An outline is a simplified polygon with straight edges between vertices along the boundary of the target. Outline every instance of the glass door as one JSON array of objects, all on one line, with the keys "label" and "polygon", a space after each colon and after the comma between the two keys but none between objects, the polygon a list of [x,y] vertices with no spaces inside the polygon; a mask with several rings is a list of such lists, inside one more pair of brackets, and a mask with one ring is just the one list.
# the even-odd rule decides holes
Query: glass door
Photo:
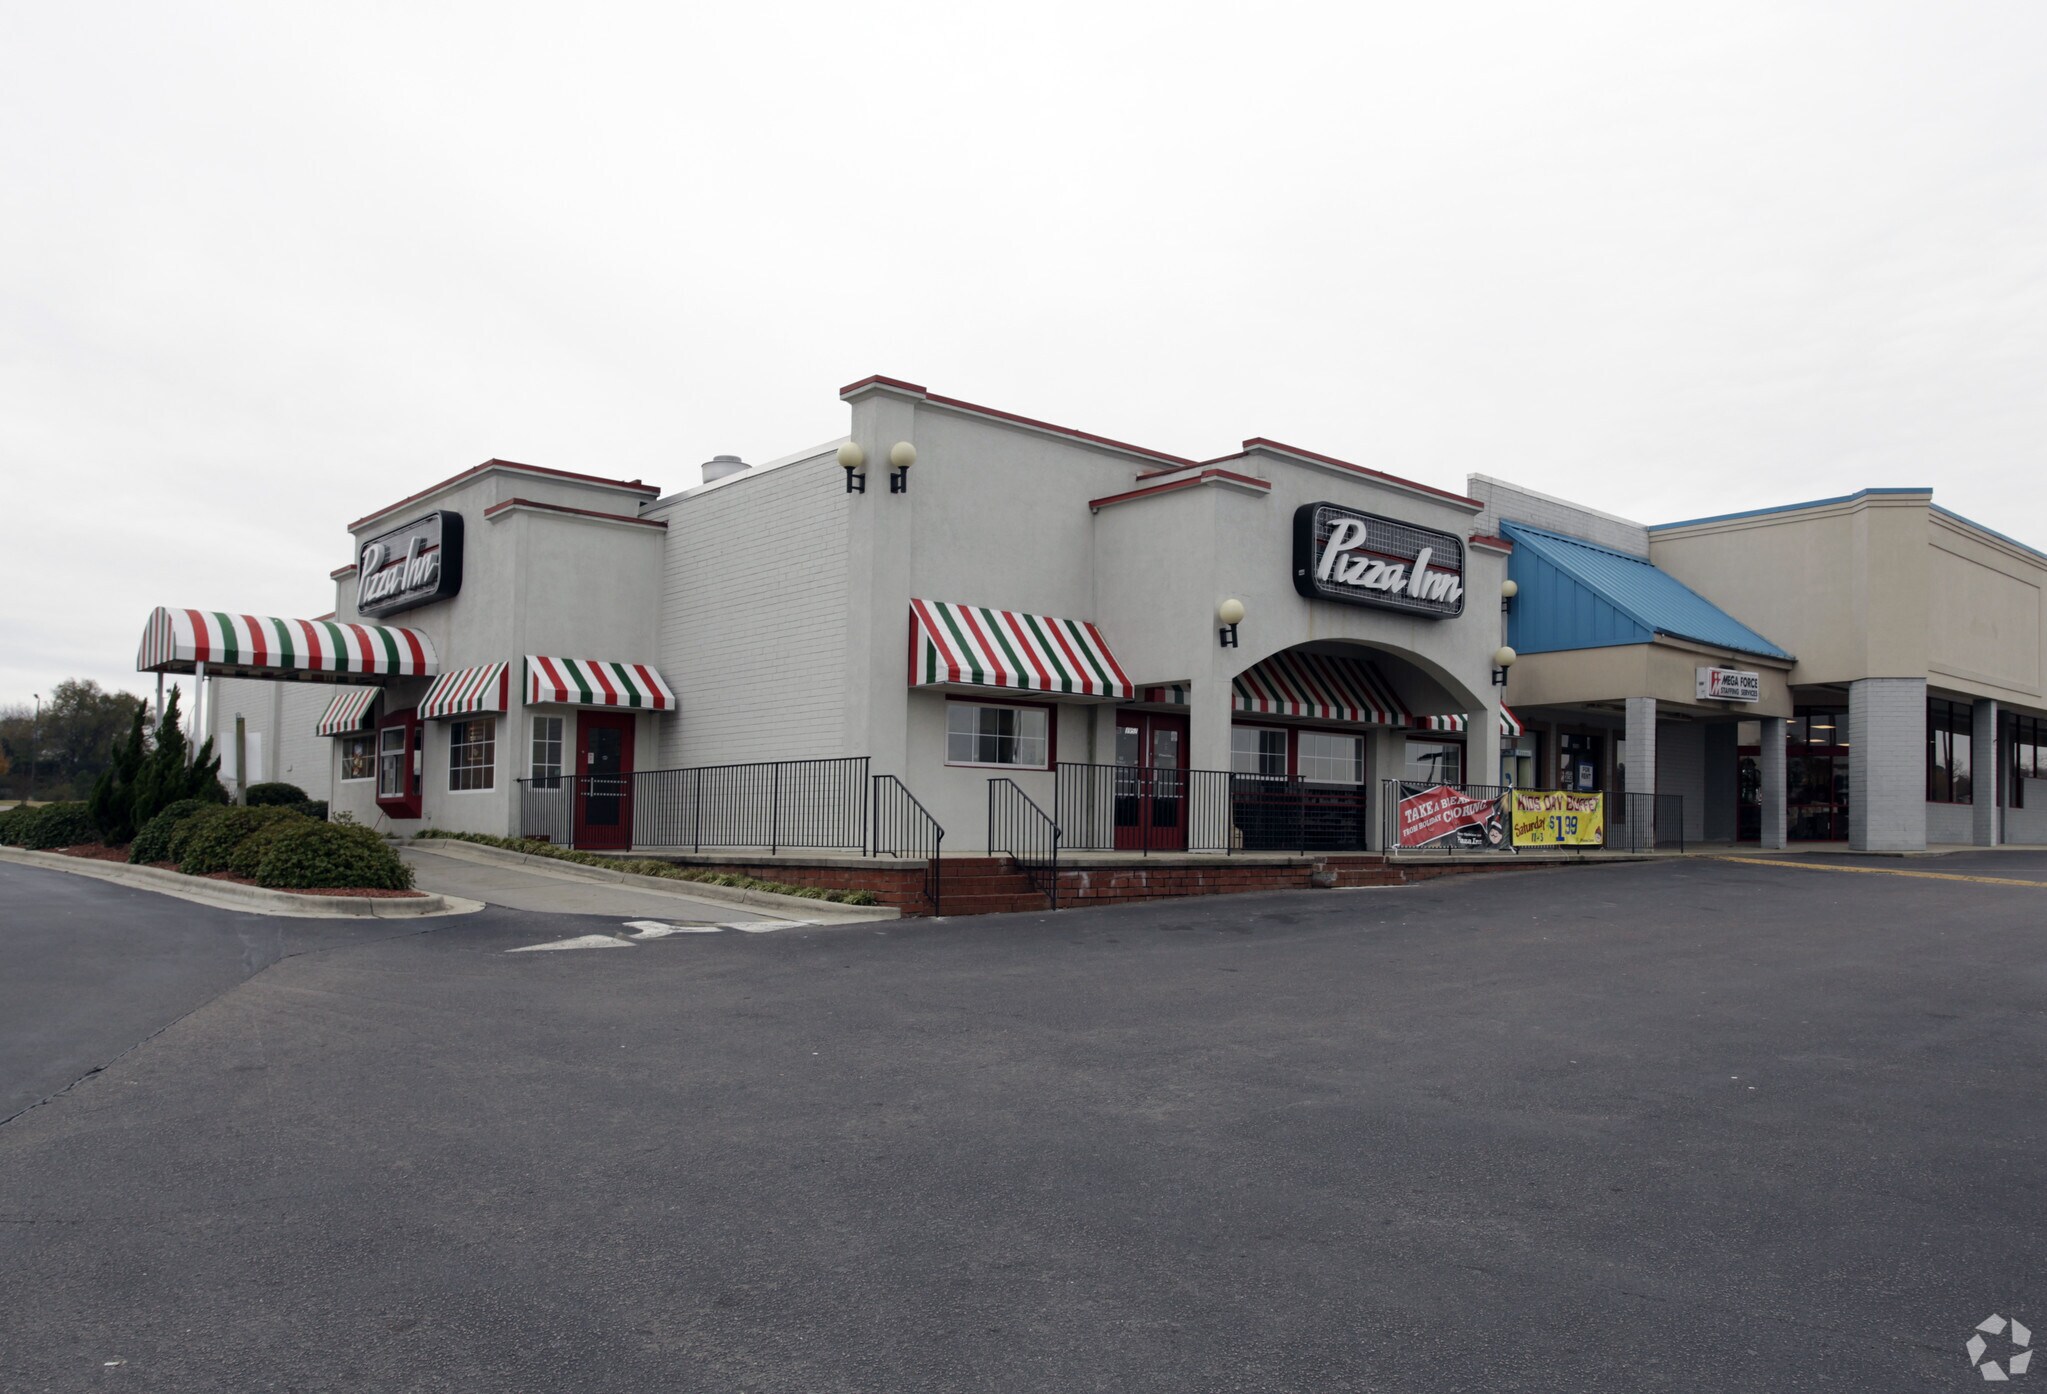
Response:
[{"label": "glass door", "polygon": [[1189,720],[1182,714],[1124,710],[1118,714],[1116,744],[1115,846],[1120,850],[1184,850],[1187,842],[1185,753]]}]

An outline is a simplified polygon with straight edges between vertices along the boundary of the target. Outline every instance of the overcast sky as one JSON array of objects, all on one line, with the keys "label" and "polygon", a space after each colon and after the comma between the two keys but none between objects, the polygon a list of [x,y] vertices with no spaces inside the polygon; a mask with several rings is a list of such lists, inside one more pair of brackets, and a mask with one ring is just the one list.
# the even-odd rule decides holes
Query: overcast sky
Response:
[{"label": "overcast sky", "polygon": [[348,520],[492,456],[687,488],[714,452],[766,459],[843,433],[840,385],[878,371],[964,398],[1197,458],[1259,434],[1452,488],[1481,471],[1651,522],[1888,485],[1931,485],[1943,505],[2047,547],[2047,4],[1840,4],[820,5],[8,4],[0,72],[0,704],[76,674],[144,690],[132,653],[155,603],[306,617],[330,610]]}]

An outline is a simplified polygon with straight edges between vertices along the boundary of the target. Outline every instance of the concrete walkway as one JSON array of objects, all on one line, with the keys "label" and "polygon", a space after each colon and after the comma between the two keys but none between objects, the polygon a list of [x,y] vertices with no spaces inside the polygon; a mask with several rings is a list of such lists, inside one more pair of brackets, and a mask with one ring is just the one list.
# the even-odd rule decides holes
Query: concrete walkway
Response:
[{"label": "concrete walkway", "polygon": [[463,897],[497,906],[533,912],[630,918],[656,918],[673,923],[718,924],[735,919],[800,921],[800,916],[656,889],[605,883],[554,872],[537,866],[487,864],[437,852],[429,844],[413,843],[400,848],[400,856],[414,869],[418,889]]}]

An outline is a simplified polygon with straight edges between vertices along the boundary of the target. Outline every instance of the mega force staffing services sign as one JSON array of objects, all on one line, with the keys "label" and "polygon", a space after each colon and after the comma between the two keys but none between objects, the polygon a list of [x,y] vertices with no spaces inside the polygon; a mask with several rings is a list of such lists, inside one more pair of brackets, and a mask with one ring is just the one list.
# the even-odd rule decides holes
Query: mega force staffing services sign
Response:
[{"label": "mega force staffing services sign", "polygon": [[1515,791],[1512,796],[1512,838],[1515,846],[1548,846],[1603,845],[1604,814],[1603,794],[1554,791]]},{"label": "mega force staffing services sign", "polygon": [[1456,836],[1460,843],[1499,845],[1504,839],[1499,798],[1476,797],[1447,785],[1438,785],[1401,797],[1396,807],[1396,845],[1401,848],[1420,848]]}]

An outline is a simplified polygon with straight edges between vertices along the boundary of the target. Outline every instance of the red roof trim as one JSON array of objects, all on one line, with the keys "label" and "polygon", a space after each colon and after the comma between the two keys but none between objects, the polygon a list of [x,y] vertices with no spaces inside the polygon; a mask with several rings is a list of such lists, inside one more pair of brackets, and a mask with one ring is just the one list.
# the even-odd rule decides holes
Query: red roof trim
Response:
[{"label": "red roof trim", "polygon": [[603,512],[513,497],[483,510],[486,519],[508,510],[522,508],[608,521],[622,522],[664,530],[669,526],[666,521]]},{"label": "red roof trim", "polygon": [[932,404],[1015,424],[1167,463],[1176,468],[1188,468],[1199,462],[1111,438],[967,401],[932,393],[920,385],[879,375],[873,375],[840,389],[842,399],[870,386],[880,386],[917,394]]},{"label": "red roof trim", "polygon": [[390,505],[367,514],[348,525],[351,530],[438,492],[492,469],[502,469],[549,478],[563,479],[656,496],[661,491],[638,480],[626,481],[526,464],[493,458],[408,496]]},{"label": "red roof trim", "polygon": [[352,563],[343,567],[334,570],[329,573],[331,579],[337,580],[346,575],[353,574],[359,569],[357,564]]},{"label": "red roof trim", "polygon": [[330,611],[323,615],[312,617],[314,622],[334,621],[337,612]]},{"label": "red roof trim", "polygon": [[1261,448],[1295,456],[1390,483],[1396,486],[1424,493],[1478,509],[1484,508],[1482,501],[1463,495],[1266,438],[1252,438],[1243,442],[1243,448],[1247,452]]},{"label": "red roof trim", "polygon": [[1230,471],[1215,469],[1204,469],[1201,473],[1091,500],[1088,505],[1091,511],[1102,507],[1187,488],[1218,482],[1252,486],[1260,493],[1269,492],[1272,486],[1268,481]]},{"label": "red roof trim", "polygon": [[1514,547],[1512,540],[1494,535],[1472,534],[1469,538],[1470,544],[1506,553],[1512,551]]},{"label": "red roof trim", "polygon": [[920,395],[927,395],[927,389],[921,385],[880,375],[870,376],[841,388],[839,395],[843,398],[869,386],[882,386],[910,392]]}]

